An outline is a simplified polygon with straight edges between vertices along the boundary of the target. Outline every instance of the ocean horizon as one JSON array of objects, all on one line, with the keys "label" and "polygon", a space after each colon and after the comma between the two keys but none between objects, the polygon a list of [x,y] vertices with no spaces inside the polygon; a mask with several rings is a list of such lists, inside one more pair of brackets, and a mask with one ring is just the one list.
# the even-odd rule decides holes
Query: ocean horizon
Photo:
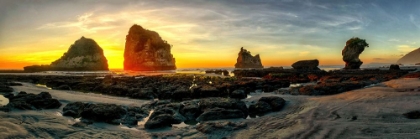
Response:
[{"label": "ocean horizon", "polygon": [[[91,75],[98,76],[113,75],[114,77],[119,76],[130,76],[147,75],[151,75],[174,74],[206,74],[205,70],[228,70],[230,77],[235,75],[231,72],[238,68],[230,67],[206,67],[208,68],[200,67],[194,68],[178,68],[175,70],[148,71],[135,71],[119,69],[111,69],[108,71],[47,71],[28,73],[23,73],[17,72],[15,73],[11,72],[7,72],[1,73],[1,71],[14,71],[9,69],[7,70],[0,70],[0,74],[19,74],[40,75],[63,75],[78,76]],[[386,70],[389,68],[390,64],[367,64],[361,66],[361,69],[377,69]],[[324,71],[339,70],[344,68],[344,65],[320,65],[319,68]],[[401,68],[415,68],[419,69],[420,65],[400,65]],[[290,66],[266,66],[263,68],[278,67],[282,67],[285,69],[294,69]],[[19,69],[14,69],[18,71],[24,71]],[[210,75],[212,74],[207,74]]]}]

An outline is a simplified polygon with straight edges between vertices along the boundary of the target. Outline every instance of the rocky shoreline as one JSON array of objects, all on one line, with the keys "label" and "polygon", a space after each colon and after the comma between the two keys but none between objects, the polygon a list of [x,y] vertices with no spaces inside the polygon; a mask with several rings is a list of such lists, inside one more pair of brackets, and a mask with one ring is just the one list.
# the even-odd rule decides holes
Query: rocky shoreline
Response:
[{"label": "rocky shoreline", "polygon": [[[24,92],[16,93],[10,86],[21,86],[20,82],[24,82],[36,84],[43,84],[54,90],[71,90],[85,92],[91,92],[115,96],[147,100],[151,102],[140,106],[130,106],[107,103],[97,103],[76,101],[67,103],[62,109],[63,115],[82,119],[71,126],[85,128],[96,122],[103,122],[116,125],[122,124],[131,127],[138,127],[138,122],[147,119],[144,124],[144,129],[159,129],[182,123],[190,123],[198,131],[204,134],[218,134],[227,130],[231,132],[247,128],[248,124],[245,122],[223,121],[229,119],[245,119],[251,117],[260,117],[273,112],[282,111],[283,107],[288,106],[288,100],[278,96],[259,97],[251,101],[245,100],[251,93],[260,92],[266,92],[274,94],[284,94],[309,96],[330,95],[363,88],[367,86],[402,77],[411,78],[419,78],[420,72],[411,72],[404,70],[338,70],[329,72],[317,70],[296,70],[273,69],[264,76],[265,70],[242,70],[234,74],[243,76],[229,77],[179,74],[171,75],[145,76],[115,77],[108,75],[104,77],[92,76],[50,76],[28,75],[0,75],[0,89],[3,95],[10,100],[8,105],[1,107],[1,111],[9,112],[15,109],[27,110],[50,109],[58,109],[62,104],[56,99],[52,98],[48,92],[43,92],[36,95]],[[416,111],[403,114],[410,118],[417,118]],[[312,83],[308,85],[289,87],[293,83]],[[262,75],[261,78],[246,78],[255,75]],[[199,126],[195,125],[199,122]]]}]

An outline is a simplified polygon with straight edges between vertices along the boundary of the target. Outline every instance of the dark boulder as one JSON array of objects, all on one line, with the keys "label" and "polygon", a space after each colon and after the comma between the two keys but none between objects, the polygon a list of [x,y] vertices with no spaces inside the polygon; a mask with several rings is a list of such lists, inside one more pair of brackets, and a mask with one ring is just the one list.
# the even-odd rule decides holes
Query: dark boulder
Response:
[{"label": "dark boulder", "polygon": [[63,109],[63,116],[71,116],[75,118],[80,117],[87,120],[91,120],[99,122],[106,122],[112,124],[122,124],[130,126],[137,125],[137,122],[144,118],[148,116],[149,112],[149,109],[144,107],[139,107],[133,106],[125,107],[120,105],[110,104],[94,104],[79,102],[74,102],[66,105]]},{"label": "dark boulder", "polygon": [[45,99],[36,99],[30,102],[30,104],[34,106],[37,109],[56,109],[60,107],[62,104],[56,99],[49,98]]},{"label": "dark boulder", "polygon": [[39,97],[43,99],[47,99],[52,98],[51,94],[48,93],[50,92],[42,92],[36,96]]},{"label": "dark boulder", "polygon": [[2,94],[5,98],[9,98],[9,99],[15,96],[13,95],[15,94],[8,92],[10,93],[2,93]]},{"label": "dark boulder", "polygon": [[113,104],[88,104],[90,105],[86,105],[81,113],[81,115],[83,118],[90,119],[96,121],[103,122],[112,123],[113,120],[122,118],[126,113],[126,111],[122,106]]},{"label": "dark boulder", "polygon": [[6,112],[10,112],[11,110],[12,109],[8,106],[0,106],[0,111]]},{"label": "dark boulder", "polygon": [[70,86],[68,85],[61,85],[52,89],[63,90],[72,90]]},{"label": "dark boulder", "polygon": [[146,129],[153,129],[165,127],[169,127],[173,124],[177,124],[182,123],[173,118],[171,114],[159,114],[159,115],[152,117],[146,122],[144,126],[145,126]]},{"label": "dark boulder", "polygon": [[249,114],[252,118],[253,117],[256,115],[260,116],[266,114],[264,113],[268,113],[272,111],[272,109],[270,105],[266,102],[262,101],[259,101],[254,104],[251,104],[249,107]]},{"label": "dark boulder", "polygon": [[143,107],[129,106],[131,107],[127,107],[127,112],[126,116],[122,119],[121,118],[121,123],[125,125],[132,126],[134,126],[138,124],[138,122],[149,115],[149,109],[144,107]]},{"label": "dark boulder", "polygon": [[265,102],[270,105],[273,111],[277,111],[281,110],[284,106],[285,104],[285,100],[283,98],[275,96],[271,96],[267,97],[262,97],[258,100],[264,102]]},{"label": "dark boulder", "polygon": [[400,70],[400,69],[399,65],[395,64],[391,64],[389,68],[389,70]]},{"label": "dark boulder", "polygon": [[181,107],[179,112],[184,116],[185,116],[187,120],[194,120],[203,112],[200,109],[199,104],[198,106],[198,101],[197,101],[191,100],[193,101],[186,101],[182,102],[183,106]]},{"label": "dark boulder", "polygon": [[7,85],[10,86],[22,86],[22,84],[20,83],[12,82],[8,82]]},{"label": "dark boulder", "polygon": [[320,62],[316,59],[312,60],[301,60],[296,62],[292,64],[292,67],[297,70],[321,70],[318,67],[319,63]]},{"label": "dark boulder", "polygon": [[408,112],[403,114],[406,118],[411,119],[420,119],[420,111],[410,111],[412,112]]},{"label": "dark boulder", "polygon": [[150,116],[148,121],[146,121],[145,125],[144,125],[146,129],[153,129],[157,128],[168,127],[172,125],[173,124],[179,124],[186,120],[186,118],[179,113],[179,109],[183,106],[179,103],[172,103],[168,104],[162,105],[156,107],[154,111]]},{"label": "dark boulder", "polygon": [[201,86],[199,90],[201,98],[202,97],[216,97],[220,95],[220,91],[215,87],[207,85],[202,85],[204,86]]},{"label": "dark boulder", "polygon": [[13,92],[13,88],[10,87],[6,85],[2,84],[0,84],[0,92],[5,93]]},{"label": "dark boulder", "polygon": [[62,104],[56,99],[52,99],[51,95],[47,92],[41,92],[41,93],[37,95],[33,94],[28,94],[25,92],[21,92],[17,95],[9,98],[9,106],[19,109],[27,110],[40,109],[54,109],[59,108]]},{"label": "dark boulder", "polygon": [[81,116],[80,114],[82,113],[85,106],[85,105],[89,105],[81,102],[74,102],[72,103],[68,103],[63,109],[63,116],[69,116],[74,117],[76,118]]},{"label": "dark boulder", "polygon": [[46,86],[54,89],[62,85],[65,85],[66,84],[66,80],[58,79],[54,80],[50,80],[45,83]]},{"label": "dark boulder", "polygon": [[251,117],[253,117],[256,115],[261,116],[265,114],[273,111],[277,111],[281,110],[284,106],[285,105],[285,101],[283,98],[275,96],[270,96],[268,97],[261,97],[255,104],[251,104],[249,107],[249,112]]},{"label": "dark boulder", "polygon": [[247,97],[247,94],[244,90],[238,89],[236,90],[235,90],[230,94],[230,98],[243,99]]},{"label": "dark boulder", "polygon": [[179,87],[172,93],[171,98],[171,99],[176,100],[181,100],[185,99],[190,98],[192,97],[191,92],[188,88],[184,87]]},{"label": "dark boulder", "polygon": [[142,99],[154,99],[154,92],[152,88],[139,88],[141,89],[136,88],[135,89],[131,89],[127,92],[129,92],[128,95],[133,98]]}]

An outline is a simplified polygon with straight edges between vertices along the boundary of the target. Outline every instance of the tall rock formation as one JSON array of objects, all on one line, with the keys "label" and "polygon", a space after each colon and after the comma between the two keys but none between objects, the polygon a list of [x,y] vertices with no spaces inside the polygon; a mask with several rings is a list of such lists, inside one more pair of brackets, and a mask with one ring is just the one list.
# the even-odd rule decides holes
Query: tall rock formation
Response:
[{"label": "tall rock formation", "polygon": [[145,71],[156,70],[172,70],[176,69],[175,59],[171,53],[171,48],[172,46],[165,41],[160,37],[158,33],[145,29],[138,25],[133,25],[130,29],[126,38],[125,48],[124,55],[124,69],[127,70]]},{"label": "tall rock formation", "polygon": [[353,37],[346,42],[346,45],[342,51],[343,60],[346,64],[344,69],[359,69],[363,62],[359,59],[359,55],[364,51],[365,47],[369,47],[368,43],[363,39],[361,39],[357,37]]},{"label": "tall rock formation", "polygon": [[51,63],[50,66],[51,70],[84,70],[88,71],[97,70],[108,70],[108,65],[106,57],[104,56],[103,49],[92,39],[81,37],[79,40],[75,41],[76,42],[72,45],[71,45],[67,52],[63,54],[63,56],[59,59]]},{"label": "tall rock formation", "polygon": [[251,52],[248,51],[242,47],[241,46],[240,52],[238,54],[237,63],[235,64],[235,68],[263,68],[260,58],[259,54],[258,54],[254,56],[251,55]]},{"label": "tall rock formation", "polygon": [[420,63],[420,48],[417,49],[412,51],[405,55],[397,61],[397,63],[402,64],[413,64]]}]

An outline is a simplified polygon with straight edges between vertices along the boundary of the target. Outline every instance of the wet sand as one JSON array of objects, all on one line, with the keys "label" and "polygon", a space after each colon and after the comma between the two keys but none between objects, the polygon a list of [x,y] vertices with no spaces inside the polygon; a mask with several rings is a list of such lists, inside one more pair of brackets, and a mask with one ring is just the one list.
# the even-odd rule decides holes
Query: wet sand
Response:
[{"label": "wet sand", "polygon": [[[189,126],[175,127],[158,130],[145,130],[141,127],[130,128],[119,125],[111,125],[103,123],[96,123],[83,128],[71,126],[78,120],[68,117],[61,116],[61,108],[56,110],[20,111],[15,110],[8,113],[0,112],[0,138],[16,137],[19,138],[145,138],[162,137],[166,136],[177,138],[220,138],[224,137],[231,138],[312,138],[416,138],[420,132],[420,120],[407,119],[401,114],[414,110],[420,110],[420,79],[414,79],[397,79],[382,83],[372,87],[347,92],[335,95],[325,96],[307,96],[281,95],[269,93],[257,93],[243,101],[249,102],[258,100],[261,96],[280,96],[286,100],[286,106],[279,112],[271,113],[261,117],[250,119],[233,119],[228,121],[241,122],[245,122],[248,126],[244,129],[236,131],[224,131],[211,134],[203,134],[194,129],[195,126]],[[15,92],[24,91],[37,94],[43,91],[49,91],[53,97],[64,103],[78,101],[100,103],[111,103],[123,105],[131,105],[140,106],[150,101],[108,96],[98,94],[77,92],[78,91],[67,91],[51,90],[45,87],[33,85],[34,84],[23,83],[23,86],[14,86]]]},{"label": "wet sand", "polygon": [[[286,107],[280,112],[256,119],[247,120],[249,127],[234,134],[232,137],[237,138],[317,138],[321,139],[326,138],[417,138],[420,133],[420,120],[407,119],[401,114],[414,110],[420,110],[420,79],[398,79],[385,82],[374,87],[351,91],[335,95],[318,97],[296,98],[285,98],[289,103]],[[294,105],[290,103],[297,103]]]}]

